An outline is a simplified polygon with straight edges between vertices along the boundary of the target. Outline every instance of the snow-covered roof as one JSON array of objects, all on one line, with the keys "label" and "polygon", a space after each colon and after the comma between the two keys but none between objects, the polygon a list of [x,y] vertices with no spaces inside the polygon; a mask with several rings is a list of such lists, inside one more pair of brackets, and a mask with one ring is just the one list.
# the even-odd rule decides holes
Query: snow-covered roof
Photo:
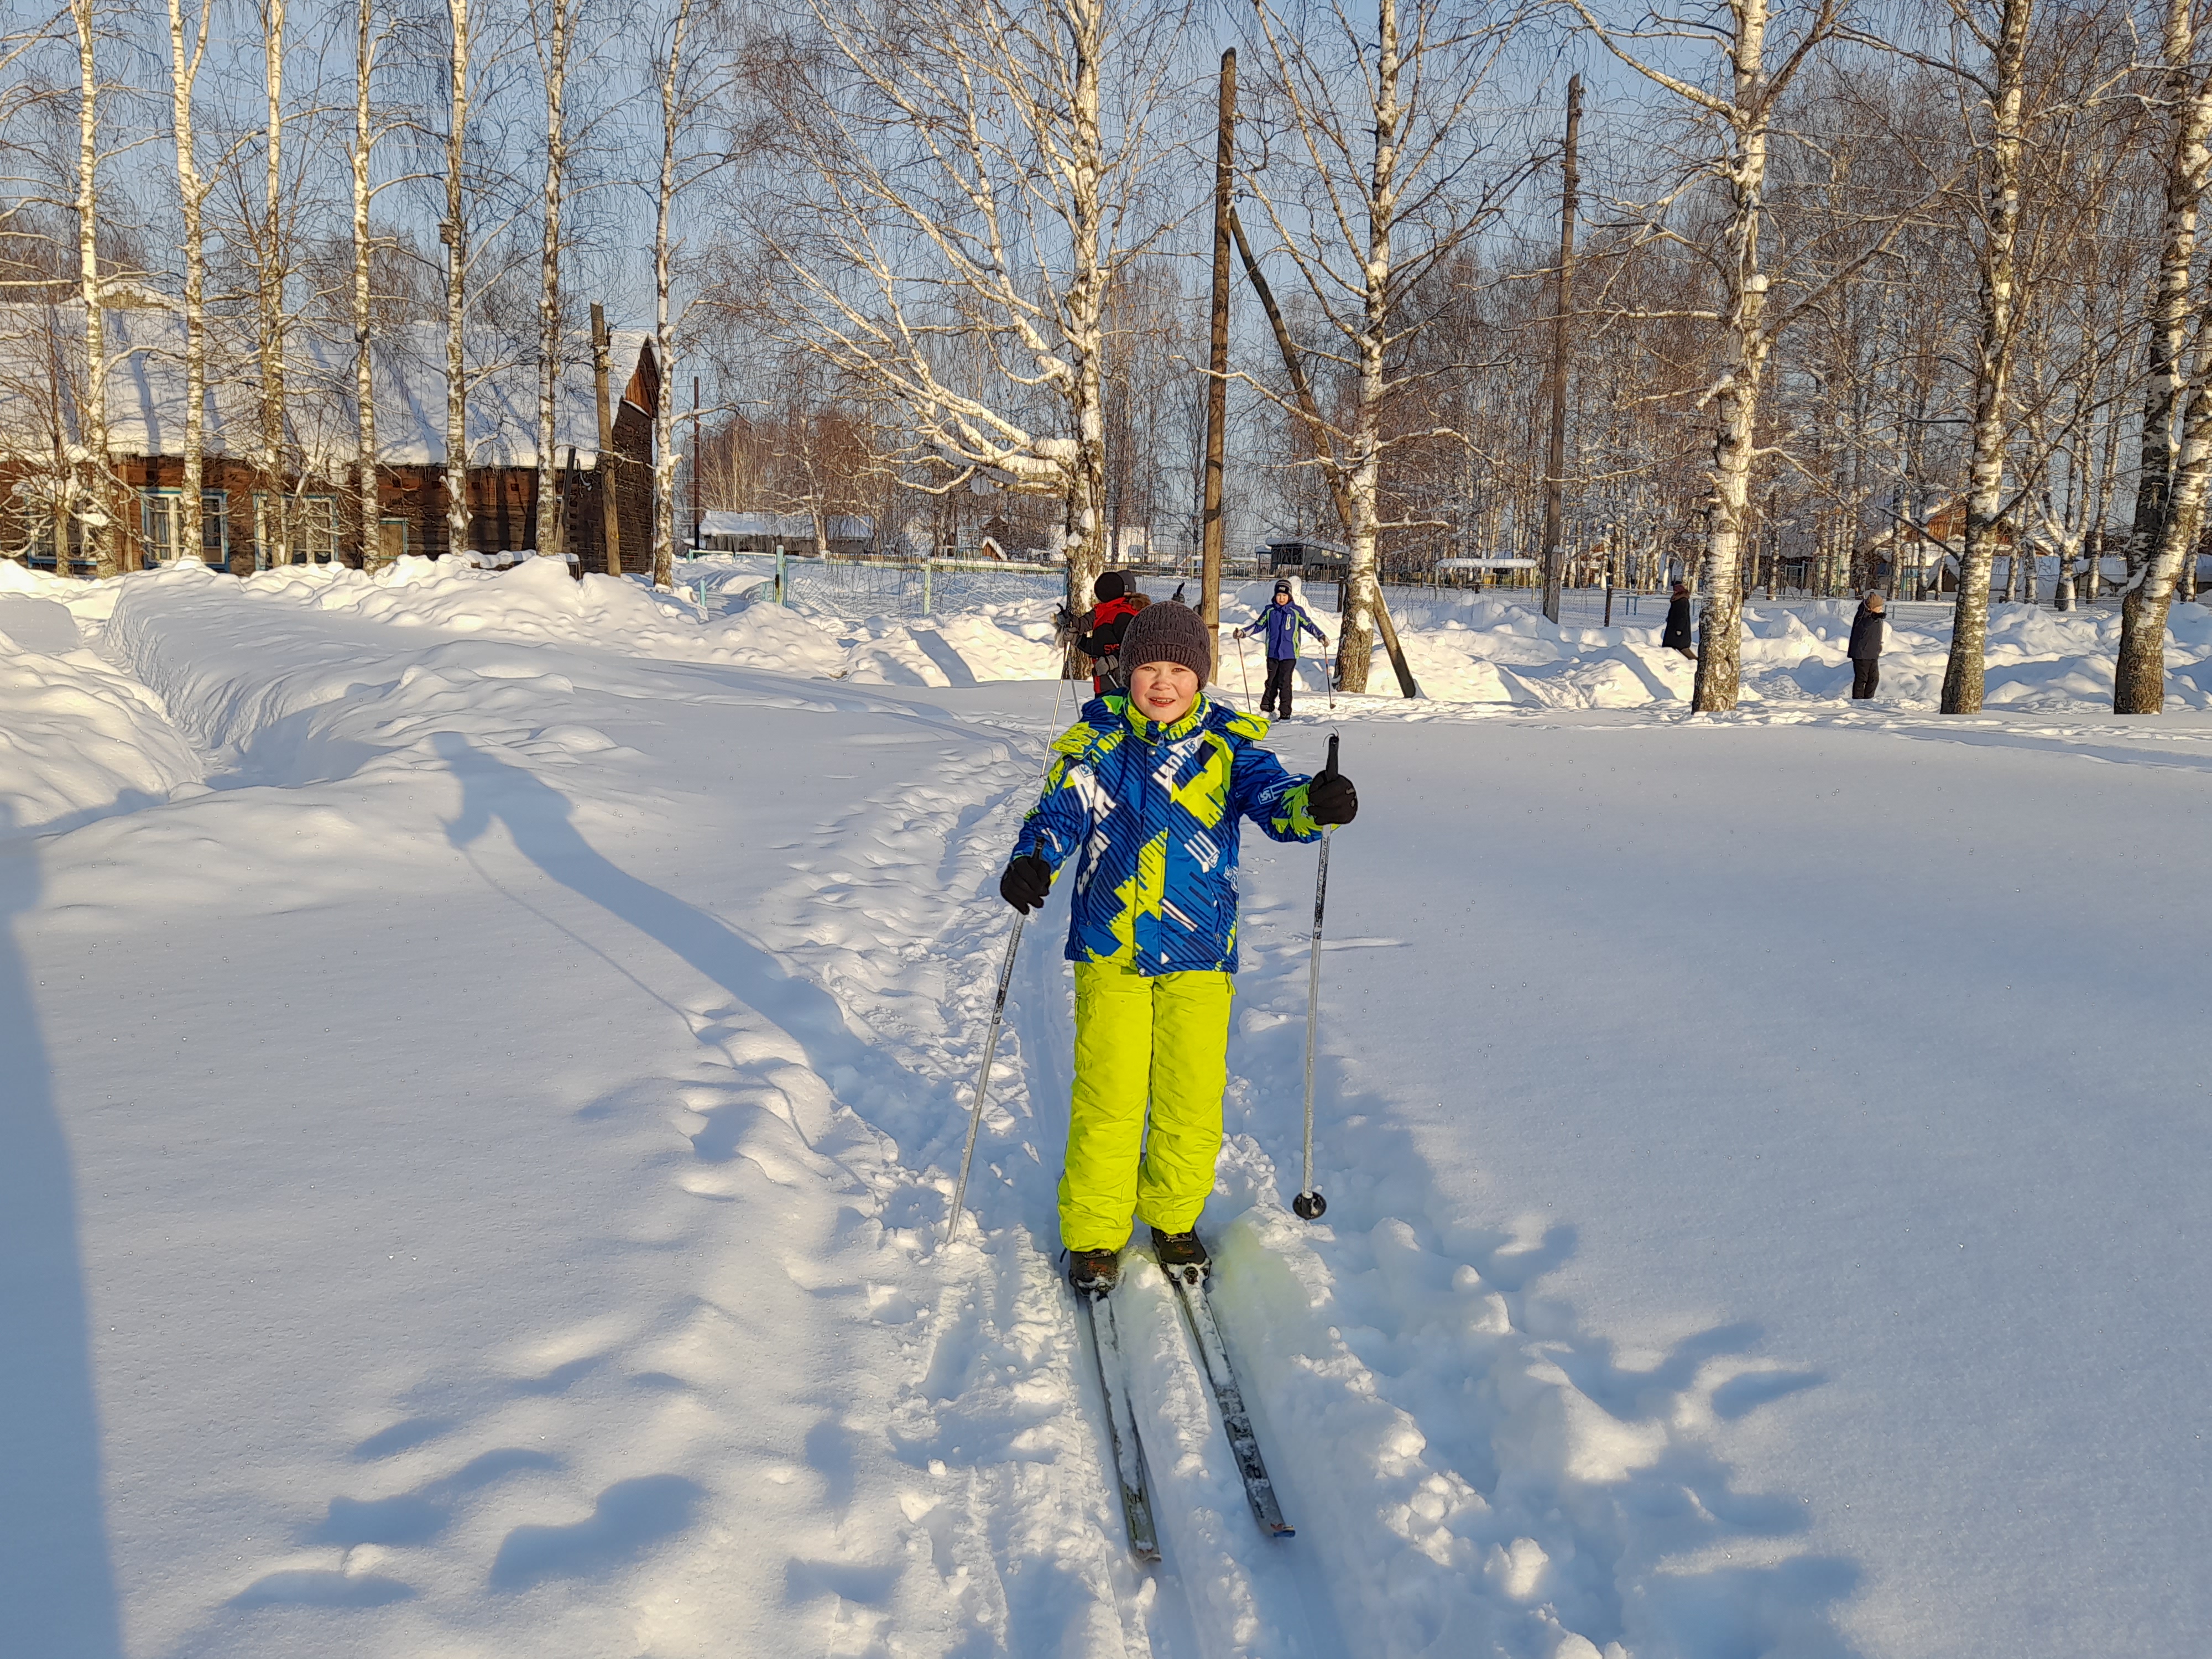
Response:
[{"label": "snow-covered roof", "polygon": [[[811,540],[815,535],[814,521],[811,514],[719,511],[703,512],[699,532],[702,537],[752,538],[779,538],[791,541]],[[824,520],[830,540],[866,540],[872,536],[873,520],[866,516],[832,514]]]},{"label": "snow-covered roof", "polygon": [[[181,455],[185,408],[182,318],[174,313],[130,308],[107,311],[109,449],[117,455]],[[72,441],[78,425],[72,398],[21,394],[82,377],[82,307],[0,305],[0,449],[49,455],[57,412]],[[439,465],[445,462],[445,333],[441,324],[419,323],[386,330],[372,342],[379,459],[389,465]],[[475,466],[536,466],[538,386],[533,341],[516,345],[476,330],[467,344],[469,461]],[[290,440],[318,470],[332,470],[353,459],[355,438],[354,356],[351,337],[321,332],[303,325],[290,334],[287,349],[287,415]],[[252,336],[225,319],[210,322],[204,442],[210,454],[251,454],[258,434],[258,355]],[[556,460],[564,465],[573,443],[580,465],[595,465],[598,446],[595,389],[586,337],[568,340],[556,397]],[[647,332],[614,331],[611,396],[646,405],[659,388]]]}]

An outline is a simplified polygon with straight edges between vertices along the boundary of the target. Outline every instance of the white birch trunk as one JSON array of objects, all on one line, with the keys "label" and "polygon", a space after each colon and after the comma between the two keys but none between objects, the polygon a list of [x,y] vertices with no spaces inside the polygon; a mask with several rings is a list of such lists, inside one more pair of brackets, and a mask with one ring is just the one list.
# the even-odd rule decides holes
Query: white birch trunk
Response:
[{"label": "white birch trunk", "polygon": [[370,93],[374,66],[373,0],[357,0],[356,52],[355,127],[351,161],[353,225],[351,308],[354,340],[357,531],[363,569],[374,572],[385,567],[382,544],[372,338],[371,231],[373,131]]},{"label": "white birch trunk", "polygon": [[1356,337],[1357,401],[1349,454],[1344,470],[1348,559],[1336,665],[1339,684],[1346,692],[1364,692],[1373,652],[1385,396],[1392,268],[1392,240],[1398,203],[1401,55],[1397,0],[1379,0],[1372,109],[1373,151],[1368,190],[1361,315]]},{"label": "white birch trunk", "polygon": [[653,580],[657,588],[673,589],[676,499],[674,331],[671,303],[672,210],[677,189],[677,158],[685,112],[680,99],[692,0],[678,0],[659,82],[662,118],[660,163],[657,182],[654,246],[655,319],[653,337],[659,388],[654,410]]},{"label": "white birch trunk", "polygon": [[2173,421],[2187,382],[2189,289],[2201,204],[2212,161],[2206,142],[2212,132],[2212,81],[2194,64],[2196,33],[2191,0],[2170,0],[2162,52],[2172,125],[2160,258],[2148,319],[2147,389],[2142,423],[2137,496],[2128,555],[2130,568],[2116,666],[2113,708],[2116,713],[2160,713],[2164,696],[2164,637],[2173,585],[2184,549],[2176,544]]},{"label": "white birch trunk", "polygon": [[1692,706],[1699,712],[1733,711],[1740,695],[1741,587],[1740,571],[1756,453],[1755,429],[1761,373],[1771,342],[1764,323],[1769,280],[1761,268],[1761,240],[1771,106],[1763,62],[1769,9],[1767,0],[1742,0],[1734,8],[1733,84],[1729,118],[1734,149],[1726,174],[1731,204],[1726,241],[1727,309],[1722,325],[1718,374],[1707,396],[1716,416],[1699,614],[1698,654]]},{"label": "white birch trunk", "polygon": [[204,210],[208,188],[197,166],[193,118],[193,94],[198,74],[205,56],[210,18],[209,0],[202,0],[197,23],[189,38],[182,0],[167,0],[171,53],[173,134],[184,235],[183,301],[185,391],[182,477],[175,551],[178,557],[204,558],[202,490],[204,474],[204,411],[206,374]]},{"label": "white birch trunk", "polygon": [[447,552],[463,556],[469,548],[468,470],[465,361],[466,283],[464,189],[471,36],[470,0],[447,0],[450,32],[450,117],[446,149],[446,217],[441,234],[447,247],[447,364],[444,484],[447,500]]},{"label": "white birch trunk", "polygon": [[71,0],[71,13],[76,33],[80,76],[78,100],[78,165],[76,206],[78,222],[80,301],[84,313],[84,383],[80,407],[81,440],[88,455],[88,491],[96,515],[83,519],[97,576],[112,577],[123,568],[120,502],[112,480],[107,432],[104,305],[97,236],[100,200],[97,183],[99,86],[95,53],[94,0]]},{"label": "white birch trunk", "polygon": [[262,499],[255,506],[259,548],[266,551],[273,565],[289,565],[292,556],[285,469],[286,351],[283,292],[286,272],[282,164],[286,0],[262,0],[266,104],[266,179],[259,283],[259,332]]},{"label": "white birch trunk", "polygon": [[[1072,240],[1069,281],[1061,314],[1066,355],[1073,360],[1066,386],[1078,443],[1067,476],[1066,605],[1079,612],[1093,605],[1095,580],[1106,563],[1103,534],[1106,477],[1103,382],[1103,315],[1107,276],[1100,246],[1101,188],[1105,171],[1100,118],[1100,65],[1106,33],[1106,0],[1065,0],[1065,13],[1075,61],[1067,117],[1066,183]],[[1077,668],[1071,646],[1069,669]]]},{"label": "white birch trunk", "polygon": [[550,18],[550,35],[544,70],[546,131],[545,159],[541,207],[542,228],[539,306],[538,434],[538,493],[535,532],[536,551],[542,556],[562,556],[562,506],[556,454],[557,402],[562,343],[560,281],[561,216],[566,171],[565,94],[569,0],[546,0]]},{"label": "white birch trunk", "polygon": [[[2022,114],[2027,52],[2033,0],[2003,0],[1994,53],[1990,138],[1986,148],[1980,279],[1981,327],[1974,386],[1969,494],[1952,636],[1940,707],[1947,714],[1977,713],[1983,706],[1988,610],[1994,548],[2000,535],[2006,453],[2010,437],[2008,400],[2014,351],[2017,243],[2021,216],[2021,170],[2025,148]],[[2024,538],[2015,536],[2008,584],[2017,586]]]}]

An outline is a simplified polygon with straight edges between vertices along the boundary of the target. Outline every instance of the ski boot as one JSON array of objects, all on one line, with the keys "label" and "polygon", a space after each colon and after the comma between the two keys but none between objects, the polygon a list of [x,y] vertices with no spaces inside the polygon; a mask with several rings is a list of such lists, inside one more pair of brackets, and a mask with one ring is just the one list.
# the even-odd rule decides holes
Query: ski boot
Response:
[{"label": "ski boot", "polygon": [[1210,1275],[1211,1257],[1194,1230],[1171,1234],[1154,1226],[1151,1231],[1156,1258],[1164,1273],[1173,1278],[1182,1276],[1187,1284],[1196,1285]]},{"label": "ski boot", "polygon": [[1101,1299],[1112,1291],[1118,1279],[1120,1261],[1119,1251],[1101,1249],[1068,1252],[1067,1278],[1072,1289],[1077,1293]]}]

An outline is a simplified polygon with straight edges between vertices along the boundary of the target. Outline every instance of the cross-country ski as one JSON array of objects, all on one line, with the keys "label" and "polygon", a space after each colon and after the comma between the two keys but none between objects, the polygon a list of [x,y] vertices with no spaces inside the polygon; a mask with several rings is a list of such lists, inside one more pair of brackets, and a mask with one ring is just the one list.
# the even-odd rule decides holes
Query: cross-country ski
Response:
[{"label": "cross-country ski", "polygon": [[1286,1539],[1295,1535],[1295,1528],[1286,1522],[1267,1469],[1237,1378],[1212,1311],[1206,1273],[1196,1266],[1187,1266],[1169,1272],[1168,1277],[1189,1329],[1256,1522],[1273,1537]]},{"label": "cross-country ski", "polygon": [[1116,1315],[1109,1296],[1080,1292],[1076,1297],[1095,1362],[1119,1502],[1131,1552],[1140,1562],[1158,1562],[1161,1551],[1152,1516],[1141,1431],[1127,1387]]}]

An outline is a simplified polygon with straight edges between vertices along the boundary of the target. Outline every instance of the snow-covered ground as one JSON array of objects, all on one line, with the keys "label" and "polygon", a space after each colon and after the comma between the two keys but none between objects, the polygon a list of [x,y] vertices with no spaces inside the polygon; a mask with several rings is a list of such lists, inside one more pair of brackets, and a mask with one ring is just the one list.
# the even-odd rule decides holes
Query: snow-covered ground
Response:
[{"label": "snow-covered ground", "polygon": [[[1070,1029],[1057,900],[1019,961],[963,1241],[939,1247],[1008,915],[994,884],[1054,715],[1055,686],[1016,678],[1035,618],[1012,610],[846,624],[709,589],[708,605],[527,567],[510,574],[218,578],[193,570],[0,594],[0,1652],[28,1659],[501,1655],[1790,1656],[1813,1659],[2188,1651],[2212,1620],[2212,1462],[2197,1424],[2212,1273],[2193,973],[2208,917],[2190,856],[2212,769],[2212,720],[2094,714],[2096,618],[2023,620],[2008,643],[2065,711],[1958,720],[1840,704],[1820,681],[1729,720],[1564,696],[1638,644],[1409,617],[1409,646],[1479,662],[1562,694],[1527,705],[1339,700],[1363,817],[1334,842],[1319,1088],[1323,1224],[1291,1218],[1313,853],[1252,839],[1224,1164],[1210,1211],[1223,1316],[1297,1538],[1258,1535],[1162,1281],[1140,1267],[1125,1288],[1166,1559],[1138,1571],[1107,1492],[1093,1381],[1051,1255]],[[1761,672],[1810,675],[1831,618],[1802,612]],[[1275,736],[1291,764],[1311,766],[1330,727],[1316,698]],[[2202,658],[2182,608],[2176,678]]]},{"label": "snow-covered ground", "polygon": [[[1560,625],[1545,620],[1530,593],[1392,588],[1390,599],[1411,665],[1425,696],[1445,701],[1565,709],[1687,707],[1694,665],[1657,643],[1667,605],[1663,596],[1620,594],[1614,627],[1601,627],[1598,594],[1577,593]],[[1021,574],[945,573],[935,578],[936,616],[918,616],[918,577],[902,584],[905,609],[870,616],[866,589],[882,574],[848,569],[846,587],[813,564],[792,562],[792,611],[844,654],[843,676],[873,684],[951,685],[1050,674],[1050,615],[1060,597],[1055,578]],[[2066,612],[2000,603],[1992,606],[1987,647],[1986,705],[2036,711],[2109,710],[2120,619],[2115,608]],[[1749,605],[1742,653],[1743,702],[1747,706],[1845,700],[1853,677],[1844,653],[1856,602],[1799,599]],[[1951,635],[1948,605],[1902,604],[1893,611],[1877,706],[1930,711],[1938,705]],[[2168,707],[2212,709],[2212,607],[2176,605],[2170,621]],[[725,616],[768,592],[774,560],[758,556],[722,556],[680,563],[678,580],[687,592],[703,592],[710,614]],[[1261,647],[1224,641],[1224,679],[1233,694],[1264,679]],[[1224,623],[1243,623],[1268,601],[1271,580],[1234,584],[1223,596]],[[1334,586],[1316,586],[1305,602],[1334,647]],[[1395,698],[1395,679],[1378,645],[1370,672],[1370,687]],[[1302,684],[1315,696],[1326,691],[1316,653],[1309,640]],[[1164,596],[1174,578],[1139,578]]]}]

